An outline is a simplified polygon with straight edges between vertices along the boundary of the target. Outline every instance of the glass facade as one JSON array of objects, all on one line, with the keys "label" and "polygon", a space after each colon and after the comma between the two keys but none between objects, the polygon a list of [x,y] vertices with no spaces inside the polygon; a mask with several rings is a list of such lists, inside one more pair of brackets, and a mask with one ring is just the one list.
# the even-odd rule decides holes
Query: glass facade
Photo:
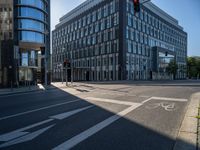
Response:
[{"label": "glass facade", "polygon": [[39,8],[43,10],[46,10],[46,8],[45,4],[43,0],[19,0],[19,2],[18,0],[19,4],[24,5],[29,5]]},{"label": "glass facade", "polygon": [[19,16],[22,17],[26,17],[35,19],[43,21],[45,21],[45,16],[44,12],[43,12],[39,10],[34,8],[24,7],[20,7],[19,10]]},{"label": "glass facade", "polygon": [[[74,76],[75,80],[87,80],[87,76],[89,76],[89,80],[118,80],[121,73],[123,75],[122,79],[131,80],[146,80],[151,79],[152,65],[152,47],[160,47],[165,49],[170,52],[174,53],[174,58],[177,62],[180,69],[186,65],[187,49],[187,35],[183,30],[178,27],[176,22],[172,23],[166,19],[170,20],[166,14],[164,19],[153,12],[148,7],[142,6],[140,14],[134,14],[133,0],[127,0],[123,1],[117,0],[109,0],[105,2],[101,1],[94,7],[89,8],[89,1],[88,2],[88,7],[80,6],[76,10],[61,18],[61,23],[57,25],[55,31],[54,29],[52,38],[53,58],[53,71],[55,80],[61,79],[61,71],[59,67],[64,61],[66,59],[73,61],[74,71]],[[186,74],[178,74],[178,78],[185,78]],[[69,14],[74,14],[72,15],[77,17],[72,17]],[[121,7],[121,5],[125,5],[125,7]],[[90,2],[93,3],[95,2],[92,0]]]},{"label": "glass facade", "polygon": [[17,19],[17,30],[18,42],[19,40],[21,46],[19,48],[20,59],[19,64],[20,69],[19,74],[19,81],[31,81],[35,80],[36,76],[35,74],[40,68],[40,73],[42,64],[37,63],[42,60],[38,60],[38,54],[42,47],[46,46],[47,39],[47,32],[49,32],[48,21],[49,21],[49,13],[48,15],[49,7],[49,0],[18,0],[17,3],[17,15],[16,13]]},{"label": "glass facade", "polygon": [[44,34],[38,33],[39,32],[25,31],[19,31],[19,40],[21,41],[28,42],[43,43],[44,43]]},{"label": "glass facade", "polygon": [[86,13],[83,15],[78,17],[78,19],[71,23],[67,23],[63,26],[57,29],[53,33],[53,65],[55,75],[57,79],[61,79],[59,65],[63,63],[65,59],[73,60],[74,74],[74,80],[118,80],[118,68],[119,46],[119,38],[118,34],[119,30],[119,0],[114,0],[109,2],[95,10],[91,13]]},{"label": "glass facade", "polygon": [[18,22],[18,27],[22,29],[33,30],[40,31],[41,32],[45,32],[45,27],[44,23],[39,22],[34,20],[24,19],[20,19]]}]

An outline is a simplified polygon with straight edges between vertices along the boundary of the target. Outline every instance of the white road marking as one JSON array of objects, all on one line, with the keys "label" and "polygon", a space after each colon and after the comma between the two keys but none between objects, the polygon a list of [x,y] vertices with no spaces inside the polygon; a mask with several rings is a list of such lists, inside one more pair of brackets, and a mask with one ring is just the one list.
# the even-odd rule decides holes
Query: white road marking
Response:
[{"label": "white road marking", "polygon": [[173,101],[183,102],[187,102],[189,100],[187,99],[174,98],[160,97],[152,97],[153,100],[160,100]]},{"label": "white road marking", "polygon": [[166,102],[162,102],[160,103],[156,103],[150,104],[145,107],[148,109],[155,109],[159,107],[160,107],[167,111],[174,111],[178,108],[176,108],[176,104],[174,103]]},{"label": "white road marking", "polygon": [[5,143],[0,145],[0,148],[6,147],[21,143],[25,142],[30,141],[37,137],[46,131],[54,126],[55,124],[41,129],[34,132],[21,137]]},{"label": "white road marking", "polygon": [[82,108],[78,109],[68,112],[56,115],[50,117],[50,118],[55,119],[61,120],[73,115],[80,112],[90,108],[94,107],[94,105],[92,105]]},{"label": "white road marking", "polygon": [[85,100],[97,101],[111,103],[119,104],[128,105],[130,106],[135,104],[136,103],[126,101],[122,101],[110,99],[96,98],[92,97],[88,97],[84,99],[87,99]]},{"label": "white road marking", "polygon": [[45,120],[31,125],[30,125],[26,127],[15,130],[5,134],[0,135],[0,141],[6,142],[22,136],[30,133],[28,132],[24,132],[24,131],[46,123],[53,121],[54,119],[58,119],[60,120],[65,119],[80,112],[90,108],[94,107],[94,105],[90,105],[90,106],[85,107],[71,111],[70,111],[63,113],[53,116],[48,117],[52,119]]},{"label": "white road marking", "polygon": [[131,106],[124,110],[116,114],[97,124],[83,132],[73,137],[67,141],[59,145],[52,150],[66,150],[70,149],[79,143],[83,141],[94,134],[98,132],[104,128],[111,124],[119,119],[132,111],[142,105],[138,103],[132,103],[132,106]]},{"label": "white road marking", "polygon": [[147,99],[142,102],[142,104],[143,104],[151,100],[153,98],[151,97]]},{"label": "white road marking", "polygon": [[45,120],[31,125],[20,129],[18,129],[14,131],[1,135],[0,136],[0,141],[7,141],[17,138],[26,134],[28,134],[28,132],[21,132],[35,127],[49,122],[55,120],[53,119],[47,119],[49,120]]},{"label": "white road marking", "polygon": [[27,111],[26,112],[18,113],[13,115],[7,116],[0,118],[0,121],[3,120],[15,117],[27,114],[35,112],[42,110],[43,110],[55,107],[67,104],[73,103],[81,100],[79,99],[77,99],[75,100],[62,103],[60,103],[48,106],[36,109]]},{"label": "white road marking", "polygon": [[157,100],[168,101],[172,101],[183,102],[187,102],[188,100],[188,99],[174,98],[160,97],[151,97],[148,99],[143,101],[142,104],[143,104],[151,100]]}]

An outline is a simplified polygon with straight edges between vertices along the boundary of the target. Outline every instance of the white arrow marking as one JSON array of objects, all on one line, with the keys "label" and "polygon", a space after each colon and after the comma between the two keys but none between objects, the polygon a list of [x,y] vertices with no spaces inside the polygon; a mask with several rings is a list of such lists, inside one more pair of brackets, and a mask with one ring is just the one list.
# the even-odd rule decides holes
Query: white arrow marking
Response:
[{"label": "white arrow marking", "polygon": [[68,150],[70,149],[81,142],[88,138],[94,134],[98,132],[104,128],[111,124],[119,119],[132,111],[137,108],[141,106],[141,104],[137,103],[133,103],[133,105],[124,110],[120,112],[115,115],[114,115],[103,121],[84,131],[81,133],[73,137],[67,141],[59,145],[52,150]]},{"label": "white arrow marking", "polygon": [[51,118],[61,120],[67,118],[68,118],[68,117],[80,112],[90,108],[95,107],[91,105],[92,106],[88,106],[83,108],[78,109],[68,112],[60,114],[53,116],[49,117]]},{"label": "white arrow marking", "polygon": [[29,126],[19,129],[16,130],[2,135],[0,135],[0,141],[6,141],[4,142],[17,138],[26,134],[28,134],[28,132],[21,132],[35,127],[49,122],[53,120],[54,119],[49,119],[47,120],[33,124]]},{"label": "white arrow marking", "polygon": [[27,135],[21,137],[17,139],[15,139],[6,143],[5,143],[1,145],[0,144],[0,148],[11,146],[16,144],[20,144],[21,143],[30,141],[37,137],[46,131],[54,126],[56,124],[49,126],[45,128],[41,129]]},{"label": "white arrow marking", "polygon": [[52,119],[50,119],[40,122],[34,124],[20,129],[18,129],[14,131],[1,135],[0,136],[0,141],[2,141],[6,142],[22,136],[27,134],[30,132],[23,132],[23,131],[33,128],[37,126],[39,126],[46,123],[53,121],[55,119],[61,120],[69,117],[73,115],[75,115],[75,114],[90,108],[95,106],[91,105],[86,107],[85,107],[71,111],[60,114],[54,116],[48,117]]}]

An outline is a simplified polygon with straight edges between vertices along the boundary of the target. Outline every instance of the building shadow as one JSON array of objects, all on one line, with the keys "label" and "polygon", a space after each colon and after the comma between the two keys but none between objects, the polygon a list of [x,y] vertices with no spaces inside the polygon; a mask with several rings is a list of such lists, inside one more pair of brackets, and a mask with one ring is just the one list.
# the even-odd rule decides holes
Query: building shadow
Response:
[{"label": "building shadow", "polygon": [[[115,121],[111,123],[100,131],[96,132],[84,140],[71,148],[74,150],[138,150],[173,150],[176,142],[176,138],[168,135],[163,131],[159,131],[150,127],[148,122],[144,124],[140,123],[131,111],[131,112],[126,115],[121,117]],[[52,128],[47,132],[46,132],[35,139],[32,146],[30,146],[31,143],[27,142],[22,144],[18,144],[10,147],[6,147],[3,149],[16,150],[25,150],[29,149],[38,150],[51,149],[58,145],[87,130],[105,120],[115,115],[117,116],[117,112],[112,112],[109,108],[109,106],[105,107],[90,102],[80,98],[76,95],[69,93],[56,87],[53,88],[41,93],[41,99],[46,95],[52,94],[51,102],[55,101],[54,100],[53,94],[56,98],[56,94],[60,98],[60,102],[65,102],[73,100],[80,99],[80,104],[76,104],[76,107],[95,106],[91,108],[70,117],[59,122]],[[179,143],[181,143],[179,149],[182,150],[186,147],[192,150],[197,146],[192,144],[187,141],[183,141],[182,139],[178,139]],[[52,114],[51,113],[50,111],[46,114],[39,113],[37,114],[45,118]],[[65,111],[70,111],[74,109],[73,107],[65,107]],[[126,110],[129,106],[124,106],[120,111]],[[6,121],[0,125],[6,125]],[[140,109],[138,108],[132,111],[137,111]],[[61,107],[59,111],[63,112]],[[85,91],[77,91],[81,92],[85,93]],[[56,113],[52,109],[52,113]],[[154,122],[154,120],[151,121]]]}]

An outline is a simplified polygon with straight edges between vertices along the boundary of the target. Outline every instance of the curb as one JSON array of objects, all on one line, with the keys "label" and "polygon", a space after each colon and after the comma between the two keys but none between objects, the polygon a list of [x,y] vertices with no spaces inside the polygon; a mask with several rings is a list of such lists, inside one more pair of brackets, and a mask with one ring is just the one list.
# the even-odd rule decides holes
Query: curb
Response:
[{"label": "curb", "polygon": [[191,100],[187,108],[187,110],[184,118],[179,131],[178,136],[176,140],[175,146],[174,146],[173,150],[196,150],[197,148],[197,130],[198,120],[196,117],[198,114],[198,110],[200,99],[200,92],[192,95]]}]

